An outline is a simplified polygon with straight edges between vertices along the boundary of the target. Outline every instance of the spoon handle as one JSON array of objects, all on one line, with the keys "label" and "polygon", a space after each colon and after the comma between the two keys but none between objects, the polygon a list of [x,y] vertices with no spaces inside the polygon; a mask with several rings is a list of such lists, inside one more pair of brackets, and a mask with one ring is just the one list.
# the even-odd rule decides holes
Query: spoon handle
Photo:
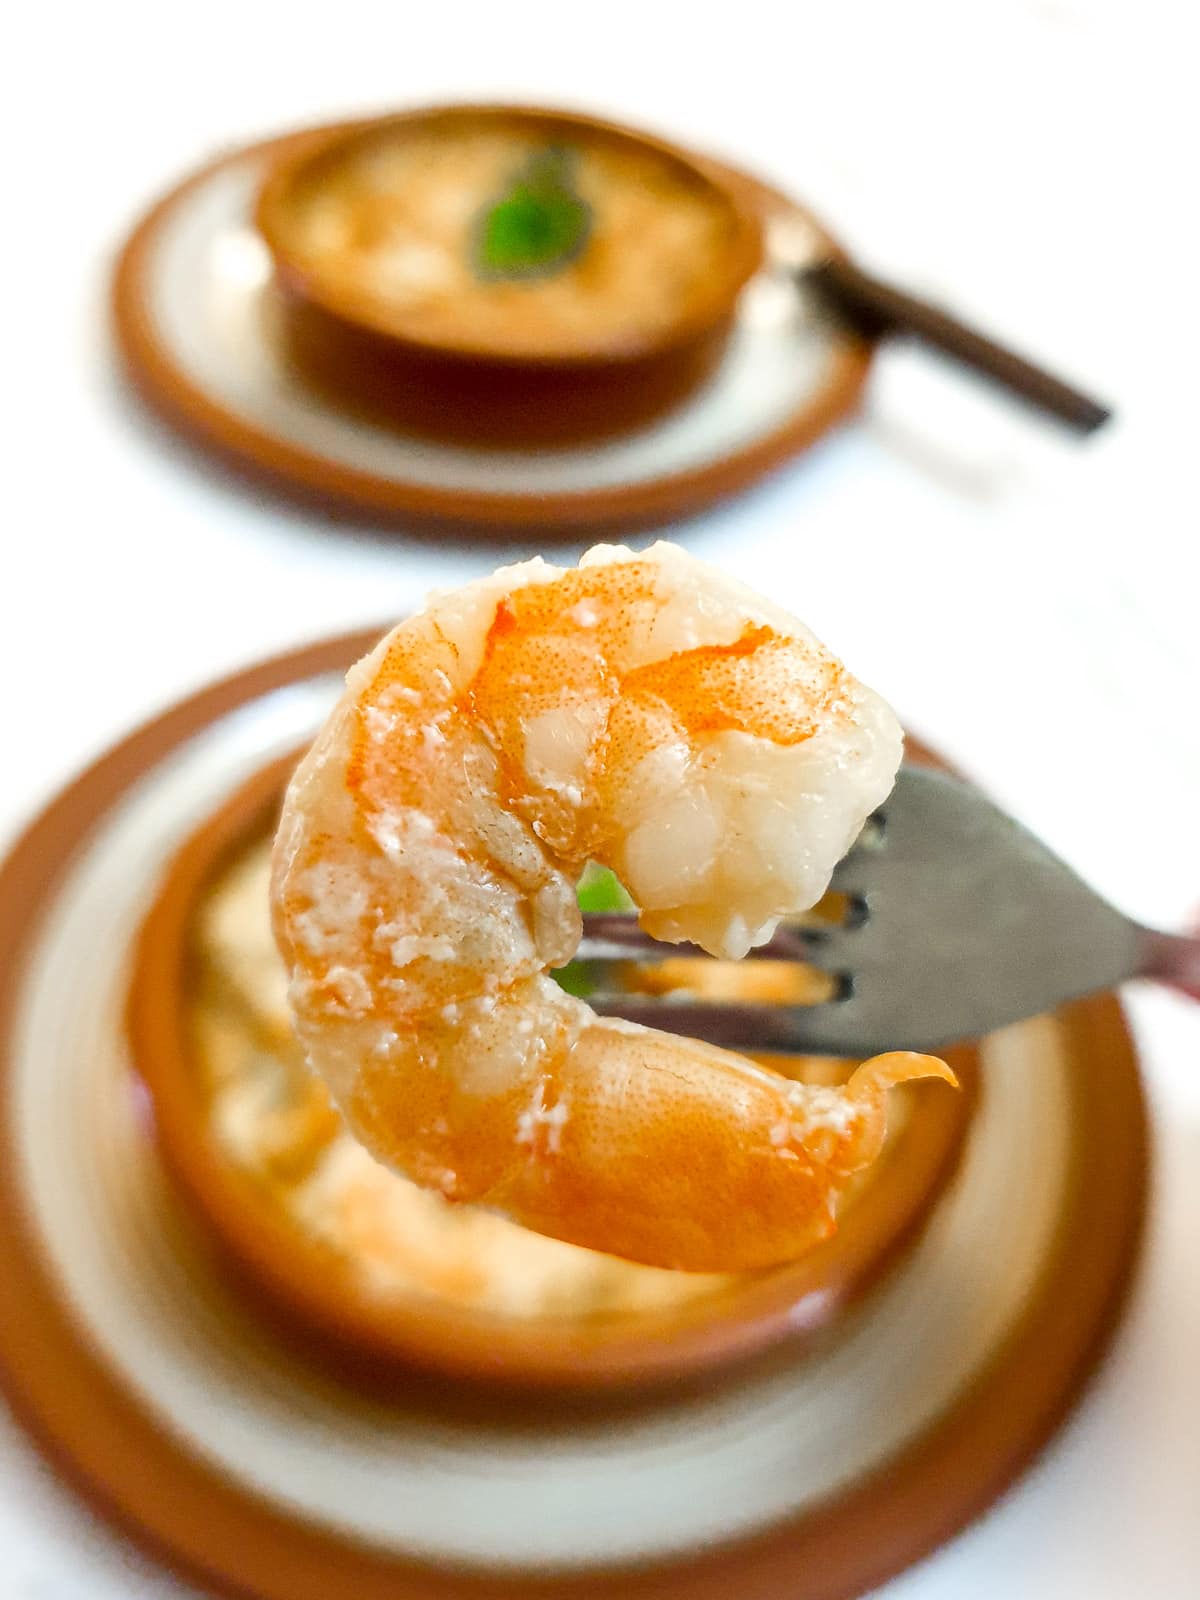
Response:
[{"label": "spoon handle", "polygon": [[905,334],[918,338],[1006,388],[1019,397],[1054,416],[1081,434],[1091,434],[1112,416],[1108,408],[938,308],[872,276],[848,260],[829,258],[809,268],[808,279],[866,337],[877,338],[884,334]]}]

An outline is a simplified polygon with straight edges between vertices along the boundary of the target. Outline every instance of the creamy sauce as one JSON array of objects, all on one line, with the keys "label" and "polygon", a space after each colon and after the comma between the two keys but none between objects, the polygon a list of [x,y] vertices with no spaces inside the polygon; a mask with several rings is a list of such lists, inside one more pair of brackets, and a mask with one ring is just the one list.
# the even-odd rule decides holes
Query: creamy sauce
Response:
[{"label": "creamy sauce", "polygon": [[289,246],[315,280],[338,284],[366,301],[375,324],[428,343],[500,356],[570,356],[592,351],[620,353],[668,330],[707,294],[738,228],[732,207],[720,191],[655,149],[583,135],[573,150],[572,190],[590,209],[591,227],[577,257],[542,276],[496,281],[480,273],[476,254],[481,218],[546,143],[516,127],[468,122],[398,128],[369,143],[354,146],[336,163],[326,162],[289,196]]}]

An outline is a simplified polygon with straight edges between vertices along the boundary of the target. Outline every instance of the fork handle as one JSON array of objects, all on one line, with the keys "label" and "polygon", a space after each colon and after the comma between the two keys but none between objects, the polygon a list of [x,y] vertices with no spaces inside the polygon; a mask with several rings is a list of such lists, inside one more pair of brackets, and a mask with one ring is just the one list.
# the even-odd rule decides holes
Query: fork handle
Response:
[{"label": "fork handle", "polygon": [[808,269],[811,280],[851,323],[872,339],[885,333],[910,334],[987,377],[1084,435],[1094,432],[1112,416],[1107,407],[938,308],[867,273],[846,258],[829,258]]},{"label": "fork handle", "polygon": [[1142,956],[1139,969],[1141,975],[1152,978],[1200,1002],[1200,937],[1167,934],[1156,930],[1143,929]]}]

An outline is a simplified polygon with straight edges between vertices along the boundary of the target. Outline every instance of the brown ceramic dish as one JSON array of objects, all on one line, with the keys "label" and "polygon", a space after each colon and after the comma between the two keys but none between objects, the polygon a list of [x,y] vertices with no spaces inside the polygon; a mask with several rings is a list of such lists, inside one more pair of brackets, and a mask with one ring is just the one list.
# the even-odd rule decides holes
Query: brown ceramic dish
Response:
[{"label": "brown ceramic dish", "polygon": [[[379,1236],[406,1225],[423,1230],[439,1223],[418,1209],[407,1185],[396,1186],[406,1210],[398,1220],[373,1185],[321,1201],[323,1216],[313,1224],[311,1193],[328,1194],[308,1174],[313,1124],[333,1115],[310,1101],[288,1108],[292,1123],[283,1157],[302,1170],[302,1184],[274,1176],[233,1149],[221,1131],[225,1118],[195,1025],[202,976],[196,936],[200,918],[229,866],[271,833],[292,756],[257,773],[188,840],[170,865],[138,939],[127,1019],[134,1061],[153,1097],[156,1129],[167,1165],[198,1214],[204,1218],[240,1281],[271,1313],[346,1369],[415,1363],[455,1374],[544,1386],[590,1388],[679,1378],[725,1364],[756,1349],[827,1326],[892,1264],[936,1202],[966,1134],[977,1083],[977,1053],[966,1048],[952,1052],[963,1093],[908,1091],[898,1099],[886,1151],[846,1208],[836,1238],[800,1263],[758,1276],[700,1279],[630,1267],[555,1245],[547,1263],[541,1240],[490,1233],[477,1250],[517,1252],[513,1274],[574,1275],[578,1302],[510,1311],[450,1291],[454,1266],[396,1241],[401,1270],[382,1285],[354,1241],[368,1238],[375,1263],[384,1252]],[[792,1066],[829,1082],[846,1076],[854,1063],[811,1062]],[[506,1300],[522,1296],[520,1282],[500,1286]],[[588,1270],[592,1261],[604,1293],[598,1301]],[[449,1231],[442,1252],[448,1258],[460,1249]],[[356,1153],[338,1149],[326,1165]]]},{"label": "brown ceramic dish", "polygon": [[[597,119],[541,109],[498,106],[450,106],[413,111],[311,136],[278,156],[260,193],[256,215],[289,307],[288,347],[307,377],[341,402],[439,437],[505,445],[565,443],[631,429],[676,404],[712,371],[724,350],[739,293],[762,262],[761,214],[714,168],[650,136]],[[496,275],[479,264],[479,228],[489,206],[546,151],[568,152],[571,189],[591,221],[576,251],[551,269]]]},{"label": "brown ceramic dish", "polygon": [[444,438],[417,390],[415,423],[401,419],[413,374],[398,377],[384,341],[278,289],[269,252],[254,224],[257,196],[275,164],[346,128],[345,124],[266,140],[234,150],[186,177],[141,218],[120,253],[112,285],[116,336],[129,376],[148,403],[188,437],[260,483],[332,511],[405,526],[415,522],[511,539],[514,529],[536,529],[539,541],[578,537],[581,529],[648,528],[686,516],[749,485],[803,450],[856,409],[869,372],[873,348],[824,316],[805,294],[775,241],[801,225],[835,255],[840,247],[814,215],[793,199],[730,167],[712,168],[746,208],[766,219],[767,260],[737,303],[735,336],[712,376],[653,427],[576,448],[480,447],[472,432],[481,414],[475,369],[465,390],[450,378],[443,412],[456,439]]}]

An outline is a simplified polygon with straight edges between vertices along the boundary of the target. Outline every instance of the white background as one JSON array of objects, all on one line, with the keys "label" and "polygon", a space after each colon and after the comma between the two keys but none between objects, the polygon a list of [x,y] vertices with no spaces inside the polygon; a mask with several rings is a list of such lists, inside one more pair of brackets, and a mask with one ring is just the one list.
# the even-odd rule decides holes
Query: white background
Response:
[{"label": "white background", "polygon": [[[98,3],[24,8],[6,27],[3,294],[4,509],[0,603],[1,835],[6,837],[62,780],[143,716],[218,673],[286,644],[399,612],[427,588],[494,565],[498,550],[347,532],[235,486],[151,433],[123,397],[110,358],[105,301],[112,254],[141,207],[191,165],[236,142],[319,117],[446,97],[525,97],[607,110],[739,160],[813,203],[868,264],[944,300],[1117,404],[1118,423],[1083,447],[906,351],[880,361],[865,417],[753,494],[686,527],[689,544],[789,601],[853,666],[1119,904],[1146,920],[1179,925],[1200,906],[1196,428],[1195,59],[1186,0],[898,0],[697,5],[480,3],[295,5]],[[1159,1122],[1160,1166],[1148,1267],[1118,1349],[1083,1409],[1038,1467],[983,1523],[887,1590],[888,1600],[1183,1600],[1200,1565],[1200,1016],[1164,994],[1132,997]],[[0,1412],[0,1595],[18,1600],[126,1600],[181,1593],[80,1511]]]}]

